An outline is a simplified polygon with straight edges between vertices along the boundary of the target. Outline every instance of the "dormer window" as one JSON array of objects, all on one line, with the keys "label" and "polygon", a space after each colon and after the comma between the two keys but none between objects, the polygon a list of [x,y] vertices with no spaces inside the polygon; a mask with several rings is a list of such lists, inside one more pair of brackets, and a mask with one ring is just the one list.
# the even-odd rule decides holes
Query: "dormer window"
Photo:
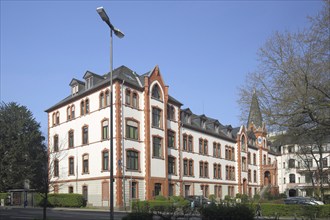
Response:
[{"label": "dormer window", "polygon": [[76,95],[74,94],[78,93],[78,85],[77,84],[72,86],[72,90],[70,91],[72,91],[72,95]]},{"label": "dormer window", "polygon": [[215,132],[218,133],[219,133],[219,125],[215,125]]},{"label": "dormer window", "polygon": [[85,86],[86,90],[91,88],[93,85],[93,77],[92,76],[88,78],[87,77]]},{"label": "dormer window", "polygon": [[201,125],[201,128],[205,129],[205,124],[206,126],[205,120],[201,120],[200,127]]}]

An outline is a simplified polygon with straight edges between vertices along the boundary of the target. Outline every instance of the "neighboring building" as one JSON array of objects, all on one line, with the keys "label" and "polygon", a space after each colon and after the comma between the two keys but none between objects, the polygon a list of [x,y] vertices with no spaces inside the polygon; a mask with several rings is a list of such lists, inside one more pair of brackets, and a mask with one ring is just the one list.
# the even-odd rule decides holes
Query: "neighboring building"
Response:
[{"label": "neighboring building", "polygon": [[[284,193],[288,196],[316,196],[313,189],[313,182],[315,189],[320,189],[321,185],[325,190],[324,195],[330,196],[330,144],[330,139],[328,139],[320,148],[314,144],[310,144],[298,145],[288,137],[282,138],[279,142],[278,138],[284,134],[275,135],[277,134],[273,134],[269,138],[274,140],[272,148],[280,154],[277,159],[279,170],[278,174],[279,184],[279,192]],[[321,171],[323,174],[319,175]]]},{"label": "neighboring building", "polygon": [[[221,200],[226,196],[234,197],[237,193],[246,194],[252,197],[263,189],[271,189],[273,193],[278,193],[276,154],[270,150],[267,139],[267,131],[262,121],[258,101],[255,94],[252,102],[248,125],[237,128],[222,125],[218,120],[202,115],[195,115],[189,108],[181,109],[182,104],[169,94],[169,88],[163,80],[158,66],[146,74],[139,75],[123,65],[113,71],[113,104],[114,178],[115,207],[128,205],[131,199],[151,199],[158,195],[214,195]],[[84,75],[84,82],[74,79],[70,83],[71,95],[46,110],[48,114],[48,130],[52,187],[55,193],[82,193],[90,206],[109,206],[109,142],[110,109],[109,74],[101,76],[88,71]]]}]

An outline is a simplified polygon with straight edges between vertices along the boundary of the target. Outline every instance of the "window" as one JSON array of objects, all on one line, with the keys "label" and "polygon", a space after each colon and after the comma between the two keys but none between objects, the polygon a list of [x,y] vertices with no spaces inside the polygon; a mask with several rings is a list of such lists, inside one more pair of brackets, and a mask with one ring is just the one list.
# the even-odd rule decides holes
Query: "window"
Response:
[{"label": "window", "polygon": [[188,150],[187,145],[187,135],[185,134],[183,134],[183,150],[186,151]]},{"label": "window", "polygon": [[159,84],[155,84],[152,89],[152,95],[151,93],[152,98],[159,99],[157,100],[162,100],[162,98],[159,86],[157,85]]},{"label": "window", "polygon": [[68,146],[69,148],[73,148],[74,146],[74,131],[72,130],[71,129],[68,133]]},{"label": "window", "polygon": [[175,174],[176,172],[175,173],[176,169],[174,168],[176,167],[175,163],[176,164],[175,160],[176,160],[174,157],[168,156],[168,174]]},{"label": "window", "polygon": [[168,104],[167,107],[167,119],[170,120],[175,120],[175,110],[174,106]]},{"label": "window", "polygon": [[241,151],[246,151],[246,145],[245,136],[243,136],[245,135],[241,136]]},{"label": "window", "polygon": [[138,197],[138,193],[137,195],[138,191],[138,183],[134,181],[132,182],[131,183],[131,199],[137,199]]},{"label": "window", "polygon": [[99,107],[101,108],[105,107],[105,99],[104,94],[102,91],[99,96]]},{"label": "window", "polygon": [[82,166],[83,164],[83,170],[82,168],[83,174],[88,174],[89,172],[89,158],[88,154],[84,154],[82,157],[83,162]]},{"label": "window", "polygon": [[93,77],[90,77],[86,79],[86,81],[85,88],[88,89],[92,87],[93,85]]},{"label": "window", "polygon": [[127,119],[126,122],[126,138],[137,140],[139,139],[139,136],[138,131],[139,125],[137,121],[129,119]]},{"label": "window", "polygon": [[102,170],[105,171],[109,170],[109,154],[108,150],[106,150],[102,152]]},{"label": "window", "polygon": [[226,166],[226,180],[235,180],[235,167],[233,166]]},{"label": "window", "polygon": [[139,107],[138,102],[138,94],[135,92],[133,92],[132,97],[132,107],[134,108],[138,108]]},{"label": "window", "polygon": [[191,158],[189,161],[189,165],[188,172],[189,176],[193,176],[194,175],[193,172],[193,161]]},{"label": "window", "polygon": [[295,183],[295,174],[291,174],[289,175],[290,183]]},{"label": "window", "polygon": [[193,152],[193,137],[190,135],[189,134],[188,141],[188,151]]},{"label": "window", "polygon": [[138,108],[138,96],[137,92],[129,90],[130,89],[126,89],[125,94],[125,102],[127,106],[130,106],[134,108]]},{"label": "window", "polygon": [[322,164],[323,168],[324,168],[328,167],[328,163],[327,158],[323,158],[322,160]]},{"label": "window", "polygon": [[207,185],[201,185],[201,190],[203,194],[204,197],[208,197],[209,193],[209,186]]},{"label": "window", "polygon": [[257,181],[257,177],[256,170],[254,170],[253,173],[253,177],[255,184]]},{"label": "window", "polygon": [[59,162],[56,158],[54,161],[54,177],[58,177],[59,175]]},{"label": "window", "polygon": [[73,105],[71,105],[71,119],[74,119],[75,117],[75,106]]},{"label": "window", "polygon": [[208,141],[205,139],[199,139],[199,153],[205,155],[209,154],[208,153]]},{"label": "window", "polygon": [[129,105],[130,107],[131,103],[131,91],[127,89],[126,90],[125,95],[125,99],[126,105]]},{"label": "window", "polygon": [[60,123],[60,114],[57,110],[56,115],[56,124],[59,125]]},{"label": "window", "polygon": [[248,164],[251,164],[251,154],[252,153],[248,152],[248,157],[247,161],[248,159]]},{"label": "window", "polygon": [[294,151],[294,146],[289,146],[288,148],[288,152],[291,153],[295,152]]},{"label": "window", "polygon": [[58,135],[54,135],[53,140],[54,148],[54,152],[58,152],[59,150],[59,140]]},{"label": "window", "polygon": [[127,162],[126,166],[128,170],[138,170],[139,168],[139,153],[136,151],[131,150],[127,150],[126,155],[126,164]]},{"label": "window", "polygon": [[248,182],[251,182],[251,170],[249,168],[248,173]]},{"label": "window", "polygon": [[188,161],[189,160],[185,159],[183,160],[184,174],[186,177],[188,174]]},{"label": "window", "polygon": [[214,193],[217,198],[222,198],[222,186],[220,185],[215,185],[214,188]]},{"label": "window", "polygon": [[89,112],[89,101],[87,98],[85,102],[86,107],[85,108],[86,114],[90,113]]},{"label": "window", "polygon": [[263,155],[263,165],[266,165],[266,155]]},{"label": "window", "polygon": [[88,126],[83,126],[82,129],[82,144],[88,144]]},{"label": "window", "polygon": [[84,99],[86,100],[82,100],[80,104],[80,111],[81,115],[85,115],[88,114],[90,109],[89,108],[89,99]]},{"label": "window", "polygon": [[152,126],[158,128],[162,128],[162,124],[161,117],[162,119],[161,115],[162,113],[161,109],[153,107],[152,110]]},{"label": "window", "polygon": [[71,119],[71,110],[70,106],[68,107],[67,108],[67,121]]},{"label": "window", "polygon": [[155,183],[154,188],[154,195],[156,196],[161,195],[161,183]]},{"label": "window", "polygon": [[271,159],[272,158],[268,157],[268,164],[271,165]]},{"label": "window", "polygon": [[85,113],[85,101],[83,101],[85,100],[81,101],[80,106],[80,111],[81,115],[84,115]]},{"label": "window", "polygon": [[108,120],[104,120],[101,122],[102,130],[102,140],[107,140],[109,137],[109,130],[108,132],[109,128],[109,122]]},{"label": "window", "polygon": [[253,164],[256,165],[256,154],[254,152],[253,157]]},{"label": "window", "polygon": [[242,157],[242,171],[245,171],[246,173],[247,169],[246,158],[244,157]]},{"label": "window", "polygon": [[306,159],[308,160],[304,162],[306,163],[308,164],[306,164],[308,168],[312,168],[313,166],[313,159]]},{"label": "window", "polygon": [[107,107],[110,103],[110,95],[109,90],[106,90],[105,93],[105,104]]},{"label": "window", "polygon": [[69,175],[74,175],[74,159],[75,158],[71,157],[69,159]]},{"label": "window", "polygon": [[68,193],[71,194],[73,193],[73,188],[74,187],[70,186],[68,188]]},{"label": "window", "polygon": [[295,160],[293,159],[289,159],[289,168],[295,168]]},{"label": "window", "polygon": [[167,133],[168,141],[168,148],[175,148],[175,133],[173,131],[169,130],[168,131],[168,135]]},{"label": "window", "polygon": [[156,157],[161,158],[163,154],[162,151],[162,139],[159,137],[153,137],[153,156]]},{"label": "window", "polygon": [[285,162],[283,162],[283,168],[287,167],[286,166]]},{"label": "window", "polygon": [[213,144],[213,157],[217,157],[217,146],[215,142]]},{"label": "window", "polygon": [[208,163],[206,162],[201,161],[200,164],[200,177],[204,177],[207,178],[209,176],[208,171]]}]

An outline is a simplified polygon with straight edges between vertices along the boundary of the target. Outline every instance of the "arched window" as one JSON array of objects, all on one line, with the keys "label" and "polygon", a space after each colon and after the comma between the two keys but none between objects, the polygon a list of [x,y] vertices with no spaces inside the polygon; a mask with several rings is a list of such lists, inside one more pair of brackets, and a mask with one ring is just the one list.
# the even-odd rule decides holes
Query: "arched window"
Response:
[{"label": "arched window", "polygon": [[162,97],[159,86],[157,85],[159,84],[155,84],[152,89],[152,94],[151,94],[153,98],[160,100],[162,100]]},{"label": "arched window", "polygon": [[60,122],[60,114],[58,110],[56,113],[56,124],[58,125]]},{"label": "arched window", "polygon": [[73,105],[71,105],[71,119],[74,119],[75,117],[75,106]]},{"label": "arched window", "polygon": [[106,119],[101,122],[102,129],[101,133],[102,131],[101,136],[102,140],[107,140],[109,137],[109,132],[107,131],[109,131],[108,127],[109,129],[109,121]]},{"label": "arched window", "polygon": [[110,95],[109,90],[106,90],[105,93],[105,104],[107,107],[110,103]]},{"label": "arched window", "polygon": [[105,107],[105,101],[104,94],[102,91],[99,96],[99,107],[101,108]]},{"label": "arched window", "polygon": [[139,170],[139,152],[134,150],[127,150],[126,153],[126,164],[127,162],[126,166],[128,170]]},{"label": "arched window", "polygon": [[241,151],[246,151],[246,145],[245,136],[243,136],[245,135],[241,136]]},{"label": "arched window", "polygon": [[81,115],[84,115],[85,113],[85,104],[84,99],[82,102],[81,100],[80,107],[81,107],[80,110]]},{"label": "arched window", "polygon": [[67,108],[67,120],[70,120],[71,118],[71,108],[69,105]]},{"label": "arched window", "polygon": [[89,112],[89,99],[86,99],[85,102],[85,109],[87,115]]}]

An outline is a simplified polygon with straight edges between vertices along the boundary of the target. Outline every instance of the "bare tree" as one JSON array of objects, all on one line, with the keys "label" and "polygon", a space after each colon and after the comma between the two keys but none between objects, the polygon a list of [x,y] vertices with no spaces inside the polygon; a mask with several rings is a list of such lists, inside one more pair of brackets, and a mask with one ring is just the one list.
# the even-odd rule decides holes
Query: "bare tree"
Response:
[{"label": "bare tree", "polygon": [[[310,25],[307,29],[294,33],[286,32],[282,33],[276,32],[264,45],[258,53],[259,61],[258,69],[254,72],[247,75],[245,86],[240,88],[240,97],[238,101],[242,111],[241,120],[242,122],[246,121],[253,91],[257,93],[261,110],[269,131],[285,131],[286,136],[290,136],[292,142],[300,145],[302,150],[298,153],[302,158],[311,157],[317,166],[317,171],[318,179],[328,176],[325,172],[321,161],[325,155],[324,144],[329,143],[330,127],[330,31],[329,22],[330,24],[330,1],[324,1],[322,10],[314,17],[309,17]],[[322,181],[318,181],[321,192],[321,197],[323,197],[324,186]]]},{"label": "bare tree", "polygon": [[59,169],[59,165],[58,163],[65,158],[66,154],[64,150],[64,142],[63,143],[62,141],[60,145],[55,147],[54,144],[53,144],[49,146],[47,151],[45,151],[45,156],[46,160],[44,162],[43,160],[44,168],[42,175],[43,187],[41,191],[41,193],[43,201],[43,220],[47,220],[48,195],[49,193],[54,192],[55,192],[56,187],[58,189],[62,186],[56,182],[59,178],[60,176]]}]

